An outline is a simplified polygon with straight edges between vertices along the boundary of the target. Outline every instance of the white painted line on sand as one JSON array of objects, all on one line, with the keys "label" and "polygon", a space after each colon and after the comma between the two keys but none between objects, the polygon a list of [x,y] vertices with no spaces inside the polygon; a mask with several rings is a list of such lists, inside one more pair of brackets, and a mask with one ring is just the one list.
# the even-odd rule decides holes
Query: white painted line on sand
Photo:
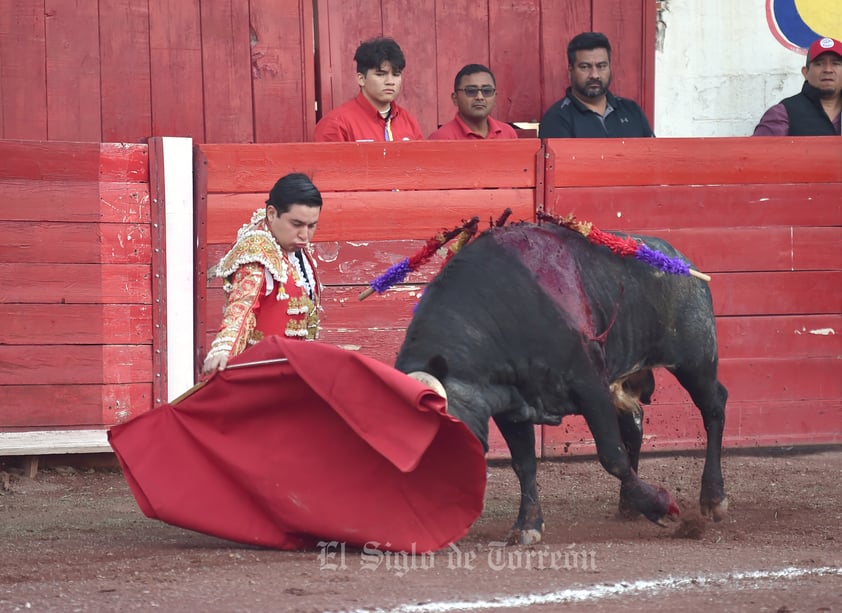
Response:
[{"label": "white painted line on sand", "polygon": [[798,568],[789,567],[774,571],[749,571],[687,577],[668,577],[656,580],[642,580],[600,585],[582,588],[572,588],[544,594],[527,594],[496,598],[488,600],[462,601],[448,601],[400,605],[393,608],[366,608],[354,610],[348,613],[444,613],[454,611],[473,611],[500,608],[519,608],[539,605],[596,601],[604,598],[647,593],[654,594],[670,591],[712,586],[732,585],[736,582],[795,579],[806,576],[842,576],[842,568],[836,567]]}]

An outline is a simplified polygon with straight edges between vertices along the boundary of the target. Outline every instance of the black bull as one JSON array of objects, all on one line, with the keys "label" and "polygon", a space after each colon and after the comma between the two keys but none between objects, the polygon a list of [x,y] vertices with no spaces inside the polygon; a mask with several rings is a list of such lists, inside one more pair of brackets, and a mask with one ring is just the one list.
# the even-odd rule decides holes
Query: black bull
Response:
[{"label": "black bull", "polygon": [[[700,411],[708,438],[700,495],[701,512],[718,520],[725,516],[727,505],[721,469],[721,449],[727,391],[717,378],[717,344],[711,296],[707,283],[695,277],[665,273],[632,258],[617,256],[604,247],[593,245],[578,233],[556,225],[515,224],[489,230],[462,249],[427,287],[414,314],[395,364],[402,372],[424,371],[438,378],[446,390],[449,412],[466,424],[488,449],[488,420],[493,418],[506,441],[521,488],[521,505],[509,542],[533,543],[540,540],[544,521],[537,492],[534,424],[558,425],[566,414],[582,414],[593,436],[601,465],[620,480],[620,512],[626,516],[640,514],[657,523],[678,516],[678,507],[670,494],[637,478],[642,435],[642,411],[638,400],[647,404],[654,389],[653,368],[664,367],[676,377]],[[668,256],[684,258],[665,241],[650,237],[636,237]]]}]

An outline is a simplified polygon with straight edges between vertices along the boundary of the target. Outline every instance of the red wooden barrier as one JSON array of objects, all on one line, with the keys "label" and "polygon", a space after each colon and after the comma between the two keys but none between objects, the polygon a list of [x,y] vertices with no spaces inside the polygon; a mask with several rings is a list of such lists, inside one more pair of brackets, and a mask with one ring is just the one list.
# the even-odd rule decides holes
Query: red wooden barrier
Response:
[{"label": "red wooden barrier", "polygon": [[0,301],[0,429],[96,427],[116,422],[124,412],[151,409],[152,372],[151,245],[148,159],[146,145],[0,141],[0,232],[5,237],[0,251],[0,283],[4,289]]},{"label": "red wooden barrier", "polygon": [[[725,436],[727,445],[740,446],[838,442],[842,437],[842,341],[842,161],[842,145],[835,139],[810,138],[790,139],[719,138],[715,139],[547,140],[546,201],[548,210],[560,214],[572,213],[601,227],[662,236],[687,254],[702,271],[710,273],[720,348],[721,379],[729,391]],[[683,448],[689,440],[701,445],[701,425],[687,395],[667,373],[659,373],[653,406],[647,412],[652,437],[645,440],[645,448]],[[553,452],[568,445],[570,435],[561,430],[545,430],[544,444]],[[588,442],[583,423],[577,431]],[[687,430],[674,430],[681,423],[688,423]]]},{"label": "red wooden barrier", "polygon": [[[532,219],[536,205],[561,214],[572,212],[604,228],[644,232],[666,237],[712,275],[723,381],[730,391],[726,436],[727,446],[786,445],[839,442],[842,419],[842,190],[842,145],[833,139],[799,139],[649,139],[634,141],[539,141],[252,145],[202,145],[195,148],[198,249],[197,358],[201,357],[219,321],[223,299],[219,283],[205,276],[278,177],[295,170],[309,173],[326,197],[316,248],[326,289],[322,339],[392,363],[421,287],[440,267],[435,260],[394,291],[359,302],[356,297],[372,278],[419,247],[424,238],[478,214],[483,228],[509,205],[515,219]],[[151,200],[150,173],[147,146],[0,141],[0,230],[6,238],[0,248],[0,430],[100,427],[152,408],[154,382],[167,373],[156,372],[154,247],[155,213]],[[687,397],[667,373],[658,372],[655,404],[647,410],[646,449],[687,449],[701,444],[701,425]],[[570,417],[560,428],[543,428],[538,439],[545,455],[592,452],[593,444],[580,419]],[[492,454],[505,454],[500,438],[494,438]]]},{"label": "red wooden barrier", "polygon": [[[687,253],[703,271],[711,273],[724,382],[730,391],[725,443],[736,446],[839,442],[842,419],[842,248],[842,146],[833,139],[706,139],[560,140],[501,143],[421,143],[260,146],[200,145],[198,156],[207,169],[207,264],[212,264],[223,254],[238,228],[265,199],[265,193],[280,174],[294,170],[308,172],[325,194],[325,209],[316,238],[321,270],[326,284],[322,340],[359,350],[391,364],[423,283],[439,268],[435,262],[410,278],[410,284],[360,303],[355,298],[369,280],[419,247],[419,241],[476,213],[489,220],[511,205],[517,218],[529,218],[535,205],[559,214],[573,213],[603,228],[660,235]],[[681,449],[700,445],[703,428],[688,397],[668,373],[658,372],[655,403],[647,412],[646,449]],[[562,428],[544,428],[539,439],[545,455],[593,452],[593,443],[582,419],[568,418]],[[208,343],[216,330],[223,303],[219,282],[210,282],[201,338]],[[503,443],[495,437],[491,454],[504,455]]]}]

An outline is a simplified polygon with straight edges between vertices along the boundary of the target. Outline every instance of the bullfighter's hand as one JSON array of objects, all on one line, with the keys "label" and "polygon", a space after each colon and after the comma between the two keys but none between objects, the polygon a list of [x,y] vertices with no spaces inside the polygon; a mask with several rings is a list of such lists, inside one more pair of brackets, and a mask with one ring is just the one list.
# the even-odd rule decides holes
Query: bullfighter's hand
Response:
[{"label": "bullfighter's hand", "polygon": [[203,374],[208,375],[215,371],[222,371],[226,368],[228,360],[228,354],[222,353],[216,353],[218,354],[208,356],[204,362],[202,370]]}]

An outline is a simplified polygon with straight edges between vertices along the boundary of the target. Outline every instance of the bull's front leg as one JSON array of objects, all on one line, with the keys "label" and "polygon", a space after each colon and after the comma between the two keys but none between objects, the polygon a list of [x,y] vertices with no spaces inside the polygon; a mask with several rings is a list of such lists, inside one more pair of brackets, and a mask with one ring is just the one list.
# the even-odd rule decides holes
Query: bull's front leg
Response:
[{"label": "bull's front leg", "polygon": [[[614,404],[617,409],[617,418],[621,436],[628,455],[630,466],[635,473],[639,475],[639,460],[643,436],[643,422],[644,412],[641,404],[650,404],[655,387],[654,377],[651,370],[645,370],[633,374],[626,378],[619,387],[613,383],[610,387],[614,400]],[[621,492],[618,510],[619,517],[626,519],[632,519],[637,517],[638,513],[632,506],[630,501],[623,497]]]},{"label": "bull's front leg", "polygon": [[[622,440],[626,449],[630,467],[634,473],[638,473],[639,460],[642,443],[643,432],[642,428],[643,416],[643,411],[641,407],[638,412],[618,411],[617,418]],[[632,507],[632,502],[625,497],[621,491],[618,508],[618,516],[623,519],[633,519],[639,516],[638,512]]]},{"label": "bull's front leg", "polygon": [[648,519],[660,525],[665,525],[663,519],[676,519],[680,513],[679,508],[672,496],[662,487],[651,485],[639,479],[636,472],[632,467],[627,450],[622,439],[615,409],[607,390],[598,393],[595,388],[590,388],[587,403],[577,403],[584,416],[594,438],[599,459],[605,470],[619,479],[621,483],[620,496],[629,509],[641,513]]},{"label": "bull's front leg", "polygon": [[507,544],[533,545],[541,541],[544,523],[538,495],[537,482],[537,459],[535,453],[535,442],[534,425],[530,422],[513,422],[502,418],[494,417],[495,422],[506,442],[511,454],[513,468],[519,480],[521,493],[521,500],[518,516],[507,538]]}]

